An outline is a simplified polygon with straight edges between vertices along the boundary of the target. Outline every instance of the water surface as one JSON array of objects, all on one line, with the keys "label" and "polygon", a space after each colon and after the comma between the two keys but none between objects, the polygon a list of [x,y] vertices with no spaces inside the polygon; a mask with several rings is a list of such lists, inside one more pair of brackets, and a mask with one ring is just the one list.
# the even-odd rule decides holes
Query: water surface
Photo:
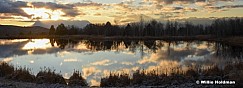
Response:
[{"label": "water surface", "polygon": [[190,66],[202,66],[207,67],[215,64],[222,67],[228,63],[232,63],[241,61],[242,57],[242,48],[214,42],[200,41],[174,41],[152,40],[148,40],[144,41],[140,40],[128,40],[124,41],[120,40],[113,41],[105,40],[100,41],[88,40],[82,40],[48,39],[15,39],[11,40],[0,40],[0,60],[13,64],[16,67],[26,67],[31,68],[31,72],[36,75],[41,69],[45,68],[49,68],[54,70],[58,73],[62,74],[65,78],[69,78],[74,70],[78,70],[82,72],[82,74],[88,81],[92,85],[99,85],[100,78],[107,75],[111,72],[125,72],[130,73],[134,72],[139,69],[152,70],[156,69],[163,73],[167,69],[179,67],[186,69]]}]

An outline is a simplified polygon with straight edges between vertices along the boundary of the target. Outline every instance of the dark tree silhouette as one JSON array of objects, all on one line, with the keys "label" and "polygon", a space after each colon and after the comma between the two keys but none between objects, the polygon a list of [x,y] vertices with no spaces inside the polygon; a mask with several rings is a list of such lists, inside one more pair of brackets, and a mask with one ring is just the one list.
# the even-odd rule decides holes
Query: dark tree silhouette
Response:
[{"label": "dark tree silhouette", "polygon": [[56,34],[59,35],[64,35],[68,34],[67,31],[68,33],[67,29],[63,23],[59,25],[58,25],[56,29]]},{"label": "dark tree silhouette", "polygon": [[[202,35],[219,37],[238,36],[242,36],[243,34],[243,28],[242,30],[243,24],[243,18],[219,18],[221,19],[217,19],[210,25],[206,25],[200,24],[196,25],[188,21],[184,22],[168,21],[165,24],[161,22],[154,20],[153,20],[149,22],[143,22],[143,20],[140,22],[134,23],[130,23],[125,26],[112,25],[109,21],[105,24],[89,24],[85,27],[82,29],[72,26],[65,27],[64,24],[62,24],[58,25],[56,29],[55,34],[60,35],[67,35],[65,34],[74,35],[80,34],[85,35],[92,35],[113,36],[130,36],[135,37],[140,36],[138,37],[149,36],[155,37],[170,36],[191,36],[189,37],[195,36]],[[50,30],[50,35],[54,32]],[[54,29],[54,26],[49,29]]]},{"label": "dark tree silhouette", "polygon": [[125,28],[125,30],[123,34],[125,35],[123,36],[129,36],[133,35],[131,31],[132,30],[130,24],[128,24]]},{"label": "dark tree silhouette", "polygon": [[54,35],[55,34],[55,30],[54,25],[51,25],[51,27],[49,31],[49,35]]}]

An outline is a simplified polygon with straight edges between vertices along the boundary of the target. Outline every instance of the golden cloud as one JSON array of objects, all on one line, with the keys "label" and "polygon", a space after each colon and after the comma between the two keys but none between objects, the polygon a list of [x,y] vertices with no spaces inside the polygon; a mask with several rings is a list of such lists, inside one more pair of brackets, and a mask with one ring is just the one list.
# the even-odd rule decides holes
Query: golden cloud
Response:
[{"label": "golden cloud", "polygon": [[90,81],[92,86],[100,86],[100,82],[96,80],[93,79]]},{"label": "golden cloud", "polygon": [[87,77],[95,74],[102,71],[100,70],[99,70],[94,67],[87,67],[82,69],[84,79],[85,78],[87,78]]},{"label": "golden cloud", "polygon": [[14,59],[12,58],[4,58],[2,61],[7,63],[12,61]]},{"label": "golden cloud", "polygon": [[112,62],[110,60],[106,59],[104,60],[103,60],[91,63],[91,65],[101,65],[106,66],[112,64],[108,62]]}]

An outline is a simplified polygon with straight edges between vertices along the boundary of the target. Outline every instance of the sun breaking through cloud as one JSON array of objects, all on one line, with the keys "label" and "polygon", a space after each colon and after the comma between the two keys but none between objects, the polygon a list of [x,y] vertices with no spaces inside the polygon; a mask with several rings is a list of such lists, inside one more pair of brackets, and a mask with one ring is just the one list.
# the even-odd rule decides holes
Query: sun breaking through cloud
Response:
[{"label": "sun breaking through cloud", "polygon": [[[44,1],[40,0],[15,0],[17,1],[9,0],[0,0],[0,19],[3,20],[28,21],[32,21],[41,20],[39,21],[48,20],[87,20],[93,23],[103,23],[109,21],[113,24],[124,24],[132,22],[138,22],[142,17],[147,20],[155,19],[160,21],[162,20],[181,19],[185,19],[194,17],[194,18],[229,17],[243,17],[243,0],[122,0],[124,1],[116,0],[112,1],[106,0],[48,0]],[[0,24],[4,24],[1,21]]]}]

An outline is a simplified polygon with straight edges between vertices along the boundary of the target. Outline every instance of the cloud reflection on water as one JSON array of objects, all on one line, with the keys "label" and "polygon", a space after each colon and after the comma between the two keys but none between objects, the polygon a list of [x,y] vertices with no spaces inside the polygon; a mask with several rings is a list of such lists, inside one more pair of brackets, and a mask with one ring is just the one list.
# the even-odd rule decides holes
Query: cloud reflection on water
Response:
[{"label": "cloud reflection on water", "polygon": [[[38,39],[34,40],[0,40],[0,60],[11,63],[16,66],[26,66],[32,68],[35,75],[40,69],[40,68],[45,66],[54,69],[58,72],[61,71],[61,72],[65,78],[69,78],[73,71],[76,70],[82,71],[82,75],[93,85],[98,85],[99,79],[103,76],[109,75],[110,72],[126,72],[131,73],[137,71],[135,70],[144,69],[149,71],[160,68],[161,72],[165,72],[165,68],[166,69],[181,67],[185,70],[187,66],[198,65],[207,66],[213,64],[223,64],[231,61],[238,60],[231,57],[227,59],[217,56],[216,52],[217,48],[215,43],[209,43],[204,41],[186,42],[180,41],[176,42],[154,41],[136,41],[138,40],[130,41],[96,41],[82,40],[78,41],[68,40],[59,40],[51,41],[48,39]],[[26,46],[29,47],[22,48]]]}]

